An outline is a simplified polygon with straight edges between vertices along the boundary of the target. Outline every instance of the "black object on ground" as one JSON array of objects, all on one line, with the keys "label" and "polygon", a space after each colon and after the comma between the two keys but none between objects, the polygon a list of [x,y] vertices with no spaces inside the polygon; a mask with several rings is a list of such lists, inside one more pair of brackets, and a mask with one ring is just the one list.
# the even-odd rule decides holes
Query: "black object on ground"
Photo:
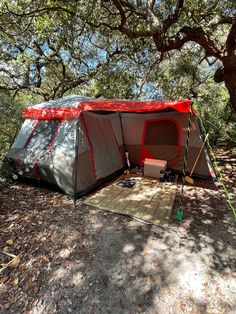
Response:
[{"label": "black object on ground", "polygon": [[126,178],[122,180],[117,183],[118,186],[126,188],[131,188],[136,184],[136,180],[132,178],[133,179],[127,178]]},{"label": "black object on ground", "polygon": [[175,179],[175,175],[173,170],[171,169],[167,169],[165,170],[160,170],[160,173],[164,175],[163,176],[160,180],[160,181],[165,182],[173,182]]}]

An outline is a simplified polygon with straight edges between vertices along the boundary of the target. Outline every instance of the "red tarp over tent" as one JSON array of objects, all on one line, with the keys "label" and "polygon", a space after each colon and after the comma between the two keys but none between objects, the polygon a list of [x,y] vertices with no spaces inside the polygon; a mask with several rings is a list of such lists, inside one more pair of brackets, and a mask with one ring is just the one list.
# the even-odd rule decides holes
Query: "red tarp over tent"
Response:
[{"label": "red tarp over tent", "polygon": [[102,111],[125,112],[149,112],[161,110],[170,108],[183,113],[187,113],[190,112],[191,100],[178,100],[156,101],[143,101],[121,100],[89,100],[80,102],[78,106],[64,107],[46,107],[35,108],[31,107],[24,109],[23,113],[23,117],[26,118],[42,120],[55,119],[68,119],[78,117],[82,111]]}]

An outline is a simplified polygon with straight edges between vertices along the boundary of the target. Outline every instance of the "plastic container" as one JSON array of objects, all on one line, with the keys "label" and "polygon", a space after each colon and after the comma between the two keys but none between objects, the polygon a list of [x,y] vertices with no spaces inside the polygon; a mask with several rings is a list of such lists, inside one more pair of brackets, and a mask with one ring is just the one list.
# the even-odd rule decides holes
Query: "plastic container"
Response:
[{"label": "plastic container", "polygon": [[164,170],[165,171],[167,166],[167,162],[166,160],[150,159],[146,158],[144,161],[144,175],[147,176],[157,178],[162,178],[163,176],[164,175],[159,172],[162,170]]}]

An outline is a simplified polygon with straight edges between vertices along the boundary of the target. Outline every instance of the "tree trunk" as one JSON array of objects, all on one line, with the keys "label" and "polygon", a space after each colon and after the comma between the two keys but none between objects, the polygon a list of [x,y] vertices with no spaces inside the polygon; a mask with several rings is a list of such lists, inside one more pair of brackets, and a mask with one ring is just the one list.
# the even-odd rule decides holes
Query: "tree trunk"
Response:
[{"label": "tree trunk", "polygon": [[224,77],[225,85],[228,90],[230,97],[230,101],[231,105],[235,112],[236,112],[236,63],[226,62],[223,62],[224,68]]}]

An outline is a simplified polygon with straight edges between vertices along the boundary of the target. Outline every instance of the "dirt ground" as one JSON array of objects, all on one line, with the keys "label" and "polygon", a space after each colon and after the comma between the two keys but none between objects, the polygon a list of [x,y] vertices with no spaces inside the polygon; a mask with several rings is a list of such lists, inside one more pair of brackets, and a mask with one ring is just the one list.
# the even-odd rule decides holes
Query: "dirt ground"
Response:
[{"label": "dirt ground", "polygon": [[[206,313],[210,314],[236,313],[236,234],[235,223],[222,191],[217,184],[195,179],[195,185],[185,187],[184,210],[184,220],[179,224],[176,219],[177,201],[174,206],[169,227],[163,228],[140,222],[128,217],[101,211],[83,204],[84,197],[75,204],[64,195],[57,192],[20,183],[14,183],[3,190],[0,196],[1,263],[5,264],[13,259],[12,263],[0,272],[0,313],[85,313],[156,313],[160,314],[173,313]],[[236,201],[236,152],[229,152],[223,148],[218,150],[218,160],[235,205]]]}]

